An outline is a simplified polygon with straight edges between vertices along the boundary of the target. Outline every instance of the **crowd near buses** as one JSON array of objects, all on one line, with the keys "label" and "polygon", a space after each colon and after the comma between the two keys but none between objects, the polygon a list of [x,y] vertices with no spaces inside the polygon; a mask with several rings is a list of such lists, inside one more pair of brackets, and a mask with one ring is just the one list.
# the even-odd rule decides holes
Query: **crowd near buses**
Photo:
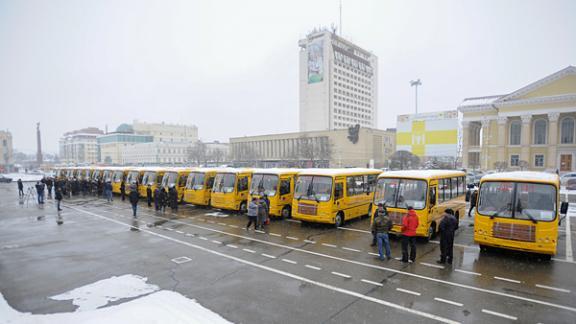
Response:
[{"label": "crowd near buses", "polygon": [[[386,214],[389,234],[401,236],[406,230],[406,217],[411,216],[415,225],[412,235],[429,241],[444,229],[446,217],[453,216],[456,228],[466,213],[465,196],[470,189],[465,172],[456,170],[423,170],[383,171],[375,169],[353,168],[330,169],[186,168],[154,167],[105,167],[90,166],[55,168],[55,180],[67,195],[85,194],[102,195],[106,188],[123,197],[134,190],[150,204],[159,193],[172,191],[175,204],[181,203],[245,213],[254,201],[265,198],[267,214],[271,218],[292,218],[305,223],[322,223],[340,227],[348,221],[368,215],[375,240],[380,227],[374,225],[375,219],[383,210]],[[557,174],[519,171],[490,174],[482,177],[475,199],[470,202],[475,207],[474,228],[474,241],[483,249],[496,248],[537,253],[549,258],[557,252],[558,229],[568,209],[568,203],[560,201],[560,182]]]}]

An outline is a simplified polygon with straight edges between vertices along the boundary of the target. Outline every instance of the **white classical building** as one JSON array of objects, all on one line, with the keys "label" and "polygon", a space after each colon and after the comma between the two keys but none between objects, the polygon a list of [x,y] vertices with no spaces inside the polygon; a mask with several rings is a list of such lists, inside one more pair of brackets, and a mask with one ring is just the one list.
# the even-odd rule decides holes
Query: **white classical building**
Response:
[{"label": "white classical building", "polygon": [[378,61],[376,56],[330,31],[322,30],[310,33],[306,38],[299,41],[300,52],[299,59],[299,126],[300,132],[313,131],[321,131],[347,128],[358,124],[362,127],[371,128],[377,128],[378,66]]},{"label": "white classical building", "polygon": [[97,138],[105,132],[95,127],[90,127],[65,133],[59,140],[59,149],[60,159],[62,163],[83,164],[92,164],[99,161],[99,152]]},{"label": "white classical building", "polygon": [[158,142],[154,142],[133,144],[124,147],[122,154],[122,164],[133,165],[160,164],[184,164],[189,162],[189,152],[191,145],[190,143],[182,142],[175,143],[171,142]]},{"label": "white classical building", "polygon": [[155,142],[185,143],[191,144],[196,142],[198,139],[198,128],[194,125],[186,125],[162,123],[148,123],[135,120],[132,126],[134,134],[149,135],[153,136]]}]

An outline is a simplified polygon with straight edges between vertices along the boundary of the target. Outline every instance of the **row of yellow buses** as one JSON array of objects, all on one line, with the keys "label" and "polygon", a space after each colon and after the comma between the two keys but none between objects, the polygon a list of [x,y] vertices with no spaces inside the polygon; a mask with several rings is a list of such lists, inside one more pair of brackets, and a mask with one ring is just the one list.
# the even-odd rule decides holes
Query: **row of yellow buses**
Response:
[{"label": "row of yellow buses", "polygon": [[[56,169],[56,177],[62,177],[112,181],[114,192],[119,193],[122,181],[126,182],[126,193],[130,191],[130,184],[137,183],[139,194],[145,197],[147,185],[151,186],[153,191],[158,187],[176,187],[180,201],[196,205],[236,211],[246,211],[247,203],[254,197],[267,196],[270,202],[269,210],[272,217],[291,217],[306,222],[326,223],[340,226],[346,221],[366,215],[374,215],[379,203],[384,203],[393,222],[392,234],[400,234],[402,220],[410,205],[415,211],[419,220],[417,235],[429,239],[434,238],[446,209],[451,208],[458,220],[466,214],[466,175],[463,171],[445,170],[412,170],[383,172],[373,169],[350,168],[342,169],[289,169],[179,168],[144,167],[137,168],[102,167]],[[566,214],[567,204],[560,204],[558,175],[538,172],[510,172],[493,174],[482,177],[480,185],[474,224],[474,239],[483,249],[490,246],[553,255],[556,251],[560,214]]]}]

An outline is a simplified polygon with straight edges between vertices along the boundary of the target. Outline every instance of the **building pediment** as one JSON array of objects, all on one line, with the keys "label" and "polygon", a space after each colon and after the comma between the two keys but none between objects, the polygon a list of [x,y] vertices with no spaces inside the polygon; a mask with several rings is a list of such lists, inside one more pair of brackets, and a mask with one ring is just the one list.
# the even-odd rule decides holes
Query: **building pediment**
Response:
[{"label": "building pediment", "polygon": [[501,97],[494,102],[495,104],[519,100],[525,100],[543,97],[558,97],[572,94],[576,95],[576,67],[572,66],[569,66],[561,70],[546,77],[532,83],[509,94]]}]

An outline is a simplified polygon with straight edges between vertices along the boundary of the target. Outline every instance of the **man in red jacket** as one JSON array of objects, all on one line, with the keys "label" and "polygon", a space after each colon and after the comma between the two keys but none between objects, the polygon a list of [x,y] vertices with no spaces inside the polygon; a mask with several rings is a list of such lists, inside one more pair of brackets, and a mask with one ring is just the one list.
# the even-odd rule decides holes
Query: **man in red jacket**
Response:
[{"label": "man in red jacket", "polygon": [[[416,230],[419,224],[417,215],[411,206],[408,206],[408,213],[403,217],[402,222],[402,235],[403,233],[402,242],[402,262],[414,262],[416,257],[416,247],[415,242]],[[408,258],[408,245],[410,245],[410,255]]]}]

